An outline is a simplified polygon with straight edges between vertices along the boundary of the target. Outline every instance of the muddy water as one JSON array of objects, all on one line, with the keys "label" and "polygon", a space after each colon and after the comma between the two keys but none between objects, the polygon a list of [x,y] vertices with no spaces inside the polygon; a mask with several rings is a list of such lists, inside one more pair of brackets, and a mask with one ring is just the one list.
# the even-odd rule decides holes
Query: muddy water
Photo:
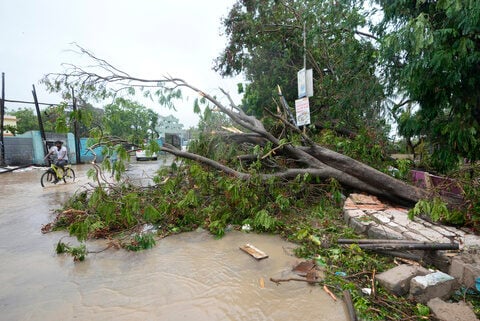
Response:
[{"label": "muddy water", "polygon": [[[74,167],[79,178],[75,184],[60,184],[43,190],[39,182],[42,170],[38,169],[0,174],[0,320],[256,320],[347,320],[346,311],[341,301],[335,302],[325,294],[320,286],[310,286],[302,282],[289,282],[278,285],[269,281],[270,277],[289,277],[291,268],[298,260],[290,254],[294,246],[277,237],[238,232],[230,232],[219,241],[202,230],[170,237],[159,241],[154,249],[137,253],[120,250],[110,250],[97,254],[89,254],[85,262],[74,263],[70,257],[59,256],[54,253],[54,246],[64,234],[59,232],[42,235],[40,228],[52,219],[52,209],[56,208],[87,180],[85,176],[87,165]],[[238,249],[244,243],[250,243],[270,254],[268,259],[257,261]],[[136,164],[130,172],[142,175],[151,164]],[[86,244],[89,250],[104,248],[104,242],[97,241]]]}]

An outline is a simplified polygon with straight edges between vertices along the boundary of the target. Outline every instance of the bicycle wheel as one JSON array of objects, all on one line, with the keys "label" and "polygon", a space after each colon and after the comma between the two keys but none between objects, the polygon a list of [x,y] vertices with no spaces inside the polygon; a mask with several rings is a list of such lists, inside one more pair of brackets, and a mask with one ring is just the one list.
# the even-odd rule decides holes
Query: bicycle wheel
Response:
[{"label": "bicycle wheel", "polygon": [[53,171],[49,170],[46,171],[46,172],[42,174],[41,179],[41,185],[42,187],[46,187],[49,184],[53,184],[55,180],[55,174]]},{"label": "bicycle wheel", "polygon": [[66,168],[65,171],[63,178],[63,181],[66,183],[73,183],[75,180],[75,173],[73,169],[71,168]]}]

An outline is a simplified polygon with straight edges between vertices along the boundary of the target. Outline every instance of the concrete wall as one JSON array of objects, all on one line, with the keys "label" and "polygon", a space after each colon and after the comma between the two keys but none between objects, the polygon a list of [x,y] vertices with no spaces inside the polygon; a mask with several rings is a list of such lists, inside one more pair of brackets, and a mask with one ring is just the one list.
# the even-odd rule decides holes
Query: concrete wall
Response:
[{"label": "concrete wall", "polygon": [[[5,145],[5,161],[7,165],[15,166],[35,164],[36,165],[47,165],[43,158],[50,147],[54,146],[54,142],[58,140],[62,141],[68,150],[69,163],[76,164],[76,152],[74,140],[74,135],[71,133],[66,134],[46,133],[46,142],[43,142],[41,135],[39,131],[28,131],[28,132],[12,137],[4,137]],[[83,162],[82,156],[81,161]]]},{"label": "concrete wall", "polygon": [[33,147],[32,138],[26,137],[4,137],[5,151],[5,161],[6,165],[29,165],[33,163],[34,155]]},{"label": "concrete wall", "polygon": [[102,148],[100,147],[95,148],[94,151],[96,155],[96,159],[93,153],[89,150],[87,149],[88,139],[89,138],[81,138],[80,141],[80,153],[81,161],[85,163],[89,163],[93,161],[94,157],[97,163],[102,161],[103,159]]}]

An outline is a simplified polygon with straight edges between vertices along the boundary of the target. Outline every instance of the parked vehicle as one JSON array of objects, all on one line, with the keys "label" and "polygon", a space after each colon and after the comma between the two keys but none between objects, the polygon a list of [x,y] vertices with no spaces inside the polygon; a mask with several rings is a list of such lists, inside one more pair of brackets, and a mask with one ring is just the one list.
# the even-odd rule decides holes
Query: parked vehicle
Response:
[{"label": "parked vehicle", "polygon": [[158,157],[156,153],[153,153],[150,151],[139,149],[135,152],[136,159],[137,161],[146,160],[157,160]]}]

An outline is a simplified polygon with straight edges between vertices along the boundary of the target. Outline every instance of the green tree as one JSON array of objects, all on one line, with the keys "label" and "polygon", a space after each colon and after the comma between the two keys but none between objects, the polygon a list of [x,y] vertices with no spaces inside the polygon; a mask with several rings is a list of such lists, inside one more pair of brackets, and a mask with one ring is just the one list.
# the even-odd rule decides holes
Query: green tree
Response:
[{"label": "green tree", "polygon": [[145,139],[155,138],[159,135],[154,130],[158,120],[158,115],[150,109],[147,108],[136,102],[122,98],[117,98],[114,103],[105,106],[104,123],[106,131],[111,135],[120,137],[129,141],[134,144],[142,144]]},{"label": "green tree", "polygon": [[381,54],[384,76],[388,84],[389,93],[400,92],[405,93],[411,102],[418,105],[416,113],[404,108],[410,104],[403,104],[398,110],[399,114],[403,113],[399,129],[401,134],[423,136],[429,141],[433,149],[432,164],[438,171],[446,171],[458,165],[461,158],[466,158],[474,161],[480,159],[480,2],[472,0],[466,1],[452,0],[430,1],[400,1],[380,0],[376,2],[382,7],[384,14],[383,21],[376,27],[381,40]]},{"label": "green tree", "polygon": [[[66,104],[60,104],[55,106],[50,106],[41,110],[41,114],[44,130],[47,132],[68,132],[69,115],[66,111]],[[10,113],[17,117],[17,123],[16,134],[21,134],[28,131],[35,130],[39,130],[38,118],[36,112],[31,108],[24,107]]]},{"label": "green tree", "polygon": [[25,107],[24,107],[10,113],[11,114],[15,116],[16,116],[17,120],[16,132],[17,134],[21,134],[31,130],[38,130],[39,128],[37,116],[34,113],[32,109]]},{"label": "green tree", "polygon": [[238,0],[222,23],[229,43],[216,61],[216,70],[224,76],[232,75],[243,72],[248,80],[243,103],[246,111],[260,117],[264,115],[264,108],[275,111],[276,107],[271,98],[277,96],[276,86],[280,85],[287,101],[292,105],[297,96],[297,71],[303,68],[304,55],[303,38],[304,22],[306,27],[306,46],[307,68],[312,68],[314,72],[314,95],[310,100],[312,122],[337,124],[355,131],[366,126],[375,127],[381,131],[386,130],[382,115],[383,88],[375,75],[376,50],[371,41],[374,37],[358,31],[367,21],[362,14],[362,1],[333,1],[253,0],[246,1]]}]

